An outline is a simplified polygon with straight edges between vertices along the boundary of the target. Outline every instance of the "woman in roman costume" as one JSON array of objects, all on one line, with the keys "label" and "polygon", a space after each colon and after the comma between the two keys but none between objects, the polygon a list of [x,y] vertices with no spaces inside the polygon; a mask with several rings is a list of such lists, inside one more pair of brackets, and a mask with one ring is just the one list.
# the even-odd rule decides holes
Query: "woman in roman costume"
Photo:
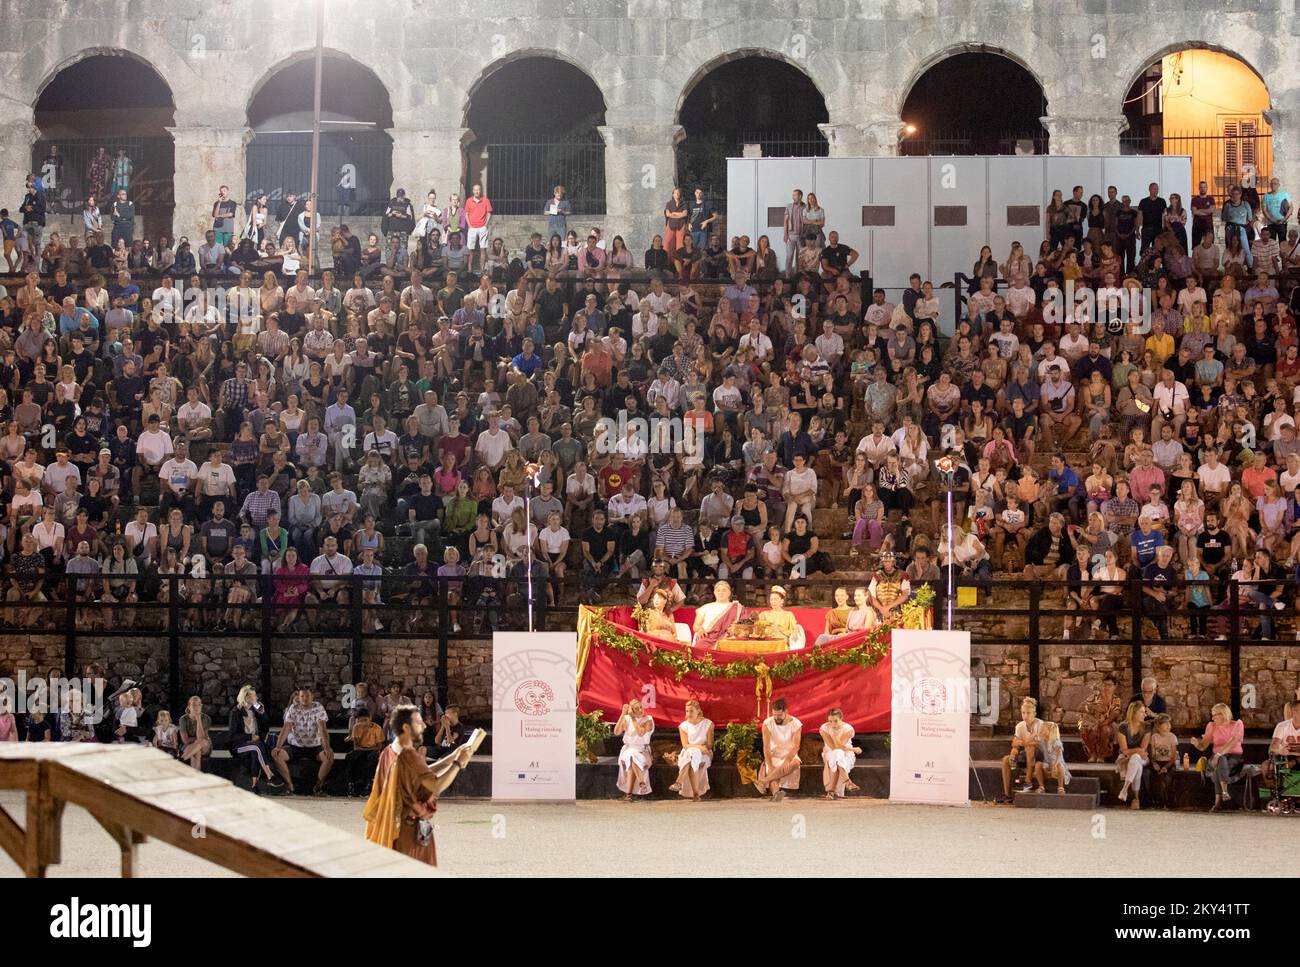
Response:
[{"label": "woman in roman costume", "polygon": [[846,792],[856,791],[860,788],[851,781],[851,773],[861,749],[852,744],[855,734],[853,726],[843,721],[842,710],[837,707],[829,710],[826,723],[820,727],[819,732],[823,740],[823,781],[827,799],[845,798]]},{"label": "woman in roman costume", "polygon": [[649,772],[651,761],[651,739],[654,728],[653,718],[644,714],[640,700],[634,700],[624,705],[613,734],[623,736],[623,745],[618,758],[619,773],[617,781],[618,788],[625,793],[624,802],[632,802],[634,797],[649,795],[651,791]]},{"label": "woman in roman costume", "polygon": [[698,801],[709,789],[708,770],[711,764],[714,741],[714,725],[712,721],[704,717],[700,703],[692,698],[686,704],[686,718],[679,726],[679,735],[682,747],[676,760],[679,770],[677,781],[669,788],[683,797]]}]

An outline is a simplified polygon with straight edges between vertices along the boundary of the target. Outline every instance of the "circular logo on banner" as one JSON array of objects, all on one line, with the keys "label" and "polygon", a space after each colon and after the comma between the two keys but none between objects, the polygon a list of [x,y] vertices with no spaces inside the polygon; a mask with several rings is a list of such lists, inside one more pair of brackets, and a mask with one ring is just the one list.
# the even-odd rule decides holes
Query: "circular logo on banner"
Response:
[{"label": "circular logo on banner", "polygon": [[923,715],[939,715],[945,712],[948,702],[947,689],[942,681],[932,678],[922,678],[913,686],[910,697],[913,709]]},{"label": "circular logo on banner", "polygon": [[549,713],[555,698],[553,690],[545,681],[533,679],[522,682],[514,689],[514,703],[519,712],[528,716],[542,716]]}]

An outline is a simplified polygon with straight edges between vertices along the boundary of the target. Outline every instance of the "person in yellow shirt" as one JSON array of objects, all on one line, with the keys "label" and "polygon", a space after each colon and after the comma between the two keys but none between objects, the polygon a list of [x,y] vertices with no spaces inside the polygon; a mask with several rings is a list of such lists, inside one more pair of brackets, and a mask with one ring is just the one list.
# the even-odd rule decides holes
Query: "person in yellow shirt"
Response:
[{"label": "person in yellow shirt", "polygon": [[351,747],[346,758],[348,795],[352,797],[368,786],[375,772],[379,753],[385,741],[384,730],[373,721],[368,707],[359,707],[356,712],[353,725],[346,740]]},{"label": "person in yellow shirt", "polygon": [[1157,318],[1152,320],[1152,331],[1145,341],[1145,348],[1153,353],[1155,363],[1160,366],[1175,353],[1175,344],[1172,335],[1165,332],[1163,320]]}]

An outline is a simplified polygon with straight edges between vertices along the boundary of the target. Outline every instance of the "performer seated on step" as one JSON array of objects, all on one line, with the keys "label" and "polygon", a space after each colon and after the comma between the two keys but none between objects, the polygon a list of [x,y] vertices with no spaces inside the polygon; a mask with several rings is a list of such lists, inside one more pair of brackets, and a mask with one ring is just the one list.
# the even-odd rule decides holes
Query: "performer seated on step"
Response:
[{"label": "performer seated on step", "polygon": [[846,619],[846,627],[848,632],[870,630],[878,626],[879,620],[876,610],[872,607],[870,595],[867,588],[859,587],[854,590],[853,597],[854,604]]},{"label": "performer seated on step", "polygon": [[756,623],[756,629],[762,637],[779,638],[785,639],[791,651],[801,649],[805,646],[805,636],[793,613],[785,609],[786,591],[781,585],[774,585],[769,593],[769,609],[760,613]]},{"label": "performer seated on step", "polygon": [[733,624],[740,619],[743,610],[738,602],[732,600],[732,586],[726,581],[718,581],[714,586],[715,601],[700,606],[696,612],[693,629],[693,647],[698,648],[713,648],[727,633]]},{"label": "performer seated on step", "polygon": [[834,598],[835,606],[826,612],[824,633],[818,636],[815,642],[815,646],[821,646],[848,632],[847,620],[851,610],[849,606],[849,591],[845,588],[839,587],[834,590]]},{"label": "performer seated on step", "polygon": [[370,796],[364,811],[367,839],[432,865],[436,865],[436,848],[434,843],[432,818],[436,809],[437,796],[447,789],[470,761],[474,750],[468,745],[463,745],[451,754],[430,765],[421,751],[425,726],[417,706],[404,704],[393,708],[389,715],[389,727],[396,737],[380,754]]},{"label": "performer seated on step", "polygon": [[795,790],[799,789],[801,761],[799,755],[802,732],[802,722],[788,713],[785,699],[777,699],[772,706],[772,713],[762,724],[763,762],[755,778],[755,784],[763,795],[771,794],[773,801],[781,801],[786,790]]},{"label": "performer seated on step", "polygon": [[653,718],[644,714],[640,701],[634,699],[622,706],[621,714],[613,732],[614,736],[623,736],[623,745],[618,758],[619,770],[617,784],[620,791],[624,792],[624,802],[632,802],[635,796],[650,795],[651,787],[649,775],[652,756],[650,744],[654,728]]},{"label": "performer seated on step", "polygon": [[686,704],[686,719],[679,724],[679,736],[682,747],[676,759],[679,770],[677,781],[669,788],[681,796],[697,801],[709,791],[708,769],[711,765],[714,742],[714,725],[712,721],[704,717],[700,703],[692,698]]},{"label": "performer seated on step", "polygon": [[1026,789],[1032,788],[1033,777],[1037,771],[1037,757],[1041,748],[1044,723],[1037,715],[1037,701],[1031,697],[1025,697],[1020,705],[1021,719],[1016,725],[1009,753],[1001,759],[1003,790],[1003,801],[1012,801],[1012,775],[1017,766],[1023,762],[1025,770],[1022,786]]},{"label": "performer seated on step", "polygon": [[843,721],[842,709],[836,707],[829,710],[826,723],[820,727],[819,732],[824,743],[822,752],[823,766],[823,782],[827,799],[845,798],[847,792],[856,792],[860,788],[851,781],[851,774],[861,749],[852,744],[856,732],[852,725]]},{"label": "performer seated on step", "polygon": [[905,573],[896,567],[896,560],[893,552],[883,552],[880,556],[880,568],[873,577],[869,589],[881,623],[890,623],[897,622],[902,605],[906,603],[910,596],[910,584]]}]

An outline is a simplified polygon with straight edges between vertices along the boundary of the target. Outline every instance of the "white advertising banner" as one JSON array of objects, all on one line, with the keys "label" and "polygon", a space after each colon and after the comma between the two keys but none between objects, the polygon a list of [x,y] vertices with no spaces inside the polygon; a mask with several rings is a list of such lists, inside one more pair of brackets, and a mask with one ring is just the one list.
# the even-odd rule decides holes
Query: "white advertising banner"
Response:
[{"label": "white advertising banner", "polygon": [[576,778],[575,728],[576,706],[576,661],[577,637],[575,632],[549,633],[508,632],[493,635],[492,798],[507,800],[575,800]]},{"label": "white advertising banner", "polygon": [[890,799],[897,802],[956,805],[969,805],[970,726],[970,632],[894,630],[891,634],[892,670],[892,705]]}]

